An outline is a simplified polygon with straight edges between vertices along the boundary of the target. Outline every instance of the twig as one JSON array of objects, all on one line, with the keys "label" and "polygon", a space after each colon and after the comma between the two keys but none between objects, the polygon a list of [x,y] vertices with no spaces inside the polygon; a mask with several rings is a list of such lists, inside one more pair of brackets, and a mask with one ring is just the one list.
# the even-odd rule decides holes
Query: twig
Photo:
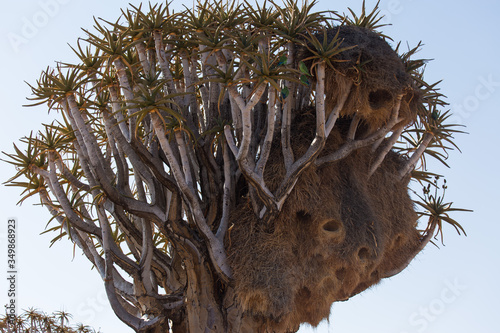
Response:
[{"label": "twig", "polygon": [[369,175],[370,178],[376,170],[384,160],[386,155],[390,152],[394,145],[396,143],[404,129],[404,128],[403,124],[397,129],[395,130],[391,136],[387,141],[382,149],[381,149],[376,158],[373,162],[370,168]]},{"label": "twig", "polygon": [[418,147],[414,152],[410,158],[401,169],[399,173],[399,178],[402,179],[406,177],[415,167],[415,166],[425,151],[425,150],[430,143],[434,137],[434,134],[430,132],[426,132],[423,136],[420,144]]},{"label": "twig", "polygon": [[222,217],[218,229],[216,233],[216,237],[222,242],[227,231],[229,224],[229,213],[231,206],[231,162],[228,150],[228,146],[225,144],[223,144],[223,149],[224,171],[224,185],[223,194]]}]

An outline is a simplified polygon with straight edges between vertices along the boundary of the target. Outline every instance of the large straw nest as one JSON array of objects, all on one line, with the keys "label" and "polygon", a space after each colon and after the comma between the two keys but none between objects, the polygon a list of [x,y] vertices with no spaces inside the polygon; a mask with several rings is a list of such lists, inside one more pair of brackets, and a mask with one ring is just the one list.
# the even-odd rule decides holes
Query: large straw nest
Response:
[{"label": "large straw nest", "polygon": [[[367,148],[353,153],[344,159],[319,168],[313,166],[306,170],[295,186],[280,214],[270,225],[266,225],[255,216],[248,202],[241,203],[230,217],[233,225],[228,246],[229,257],[233,272],[236,293],[244,309],[253,315],[265,319],[278,330],[292,330],[304,321],[316,325],[329,315],[332,302],[345,300],[374,284],[390,272],[404,265],[413,256],[419,245],[419,234],[416,228],[417,216],[407,190],[408,180],[400,181],[396,176],[402,160],[397,154],[391,152],[376,172],[369,179],[368,172],[373,153]],[[277,144],[265,173],[265,181],[274,189],[285,174],[281,154]],[[313,121],[307,121],[294,131],[293,145],[297,154],[303,153],[312,137]],[[325,154],[339,147],[344,140],[337,129],[329,139]],[[306,114],[303,118],[314,118]]]},{"label": "large straw nest", "polygon": [[[352,153],[343,159],[317,167],[313,164],[302,174],[277,218],[266,224],[255,215],[248,200],[243,198],[231,215],[232,228],[226,243],[234,278],[235,291],[243,308],[248,314],[259,318],[276,332],[295,331],[300,323],[307,322],[315,326],[329,315],[332,302],[345,300],[362,291],[406,265],[419,249],[420,237],[417,227],[417,215],[408,192],[408,178],[402,181],[396,176],[405,159],[391,151],[374,174],[369,177],[369,168],[378,153],[367,146]],[[398,95],[404,95],[400,116],[405,117],[406,124],[414,120],[416,111],[415,100],[418,96],[400,58],[383,39],[373,32],[360,28],[344,26],[327,32],[331,39],[338,30],[344,46],[358,45],[339,55],[334,67],[326,72],[326,90],[328,109],[332,109],[343,86],[341,80],[352,80],[356,83],[321,155],[327,155],[344,144],[351,121],[356,116],[363,119],[357,134],[363,135],[386,124],[390,116]],[[315,116],[312,109],[294,111],[292,146],[295,156],[302,156],[314,138]],[[266,183],[273,192],[285,176],[279,133],[273,141],[273,148],[264,176]],[[352,66],[364,62],[363,71],[357,72]],[[304,58],[308,57],[307,50],[297,53]]]}]

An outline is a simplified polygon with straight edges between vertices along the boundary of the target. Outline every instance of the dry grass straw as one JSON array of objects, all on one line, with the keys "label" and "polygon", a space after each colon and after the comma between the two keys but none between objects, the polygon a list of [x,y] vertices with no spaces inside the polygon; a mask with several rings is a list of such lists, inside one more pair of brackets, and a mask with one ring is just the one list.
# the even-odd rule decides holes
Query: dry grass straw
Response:
[{"label": "dry grass straw", "polygon": [[[329,316],[332,302],[345,300],[376,283],[389,272],[404,265],[416,253],[419,243],[419,234],[416,228],[417,216],[408,193],[408,179],[399,182],[397,174],[403,159],[391,151],[373,176],[368,177],[370,165],[376,154],[366,147],[352,153],[344,159],[317,168],[313,165],[303,173],[278,217],[268,225],[264,225],[254,214],[249,203],[244,200],[232,214],[231,242],[228,250],[234,277],[236,293],[245,311],[268,322],[275,331],[295,330],[302,321],[315,325]],[[342,115],[328,140],[323,154],[328,154],[343,144],[351,120],[355,113],[361,115],[367,132],[379,127],[388,120],[396,95],[408,92],[402,114],[409,119],[414,119],[410,101],[414,97],[410,82],[397,55],[387,43],[373,33],[354,27],[342,27],[340,35],[346,45],[353,44],[360,46],[341,56],[352,62],[339,62],[335,71],[330,70],[326,89],[330,105],[336,104],[337,80],[360,78],[356,83]],[[303,110],[295,114],[292,143],[296,157],[303,154],[314,136],[315,120],[312,110]],[[284,176],[283,159],[277,136],[265,174],[265,179],[271,190],[275,190]],[[358,74],[351,67],[353,62],[366,63]]]}]

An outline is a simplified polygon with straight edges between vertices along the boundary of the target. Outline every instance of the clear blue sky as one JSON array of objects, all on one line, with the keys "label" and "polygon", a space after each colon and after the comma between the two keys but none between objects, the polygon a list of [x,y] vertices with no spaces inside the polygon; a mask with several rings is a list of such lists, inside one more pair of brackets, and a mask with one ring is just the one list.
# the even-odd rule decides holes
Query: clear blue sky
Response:
[{"label": "clear blue sky", "polygon": [[[316,332],[355,333],[416,333],[469,332],[496,333],[500,294],[498,279],[500,273],[497,244],[500,233],[500,223],[496,210],[500,200],[498,168],[500,108],[500,46],[498,22],[499,0],[465,1],[437,0],[381,0],[380,7],[386,15],[386,22],[393,24],[382,30],[395,40],[415,46],[421,39],[425,45],[419,57],[435,59],[427,65],[427,77],[430,82],[443,79],[442,90],[456,113],[453,121],[466,125],[469,134],[456,137],[462,153],[452,152],[449,161],[451,169],[439,168],[448,180],[447,199],[474,212],[455,215],[467,231],[468,237],[458,236],[451,227],[445,227],[445,246],[426,248],[404,272],[343,303],[334,304],[330,321],[319,326]],[[2,72],[0,82],[1,111],[0,151],[12,151],[12,143],[53,118],[44,108],[22,108],[30,91],[23,81],[34,82],[42,70],[56,61],[74,61],[68,43],[73,44],[83,34],[80,28],[91,28],[93,16],[114,20],[129,1],[24,0],[4,3],[0,25],[0,41]],[[20,223],[18,260],[20,265],[18,287],[20,308],[34,307],[49,312],[64,310],[74,315],[73,322],[83,322],[107,333],[130,332],[114,315],[107,304],[102,283],[97,273],[90,270],[91,264],[77,252],[74,260],[70,242],[59,242],[49,249],[49,241],[53,235],[40,235],[50,217],[46,210],[27,202],[21,207],[17,206],[18,189],[0,186],[0,277],[6,274],[6,222],[9,217],[16,217]],[[346,11],[348,6],[359,10],[362,1],[320,0],[316,10]],[[14,170],[4,163],[0,163],[0,180],[5,182]],[[6,278],[0,278],[0,305],[7,303]],[[13,34],[23,37],[17,44],[11,41]],[[172,6],[181,9],[182,1],[174,0]],[[369,0],[366,7],[371,8],[376,1]],[[312,332],[310,328],[304,327],[299,332]]]}]

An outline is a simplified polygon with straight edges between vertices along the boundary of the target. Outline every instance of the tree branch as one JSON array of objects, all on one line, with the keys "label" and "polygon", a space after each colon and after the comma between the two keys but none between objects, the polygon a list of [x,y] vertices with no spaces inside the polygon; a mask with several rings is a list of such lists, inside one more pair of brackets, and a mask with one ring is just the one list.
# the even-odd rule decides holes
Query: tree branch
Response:
[{"label": "tree branch", "polygon": [[274,135],[276,114],[276,108],[277,110],[276,101],[276,89],[271,86],[269,90],[268,97],[269,95],[268,101],[267,124],[267,128],[266,133],[263,144],[261,146],[261,150],[259,159],[256,165],[255,171],[258,175],[263,176],[264,172],[269,156],[272,147],[272,143]]},{"label": "tree branch", "polygon": [[400,95],[392,111],[391,117],[387,124],[382,127],[371,135],[364,139],[352,140],[348,140],[337,150],[331,154],[317,159],[314,163],[318,166],[328,163],[336,161],[345,157],[355,150],[368,145],[372,144],[381,138],[382,138],[396,126],[403,119],[398,118],[402,95]]},{"label": "tree branch", "polygon": [[389,139],[385,142],[383,147],[379,152],[376,158],[372,163],[369,173],[369,177],[371,177],[376,170],[384,160],[386,155],[390,152],[394,145],[396,143],[404,129],[404,126],[401,126],[395,130]]},{"label": "tree branch", "polygon": [[166,137],[162,122],[158,115],[154,113],[151,114],[153,125],[161,146],[169,162],[171,170],[180,189],[180,191],[186,198],[196,225],[206,240],[209,253],[214,265],[220,276],[222,278],[227,282],[231,276],[231,271],[227,261],[225,250],[222,243],[217,239],[208,226],[201,209],[198,197],[194,194],[194,189],[190,188],[186,182],[178,161],[174,156],[172,149]]},{"label": "tree branch", "polygon": [[221,219],[216,235],[217,239],[222,243],[229,225],[229,216],[230,208],[232,207],[231,202],[231,190],[232,186],[231,177],[231,162],[229,154],[227,145],[225,143],[223,146],[224,174],[224,183],[223,196],[222,215]]},{"label": "tree branch", "polygon": [[350,93],[351,88],[353,84],[351,80],[345,81],[345,85],[344,89],[339,89],[343,92],[334,108],[330,113],[328,117],[328,119],[325,130],[326,137],[328,137],[333,129],[337,119],[338,119],[339,115],[342,110],[345,103]]},{"label": "tree branch", "polygon": [[422,140],[418,147],[414,152],[410,158],[404,165],[399,172],[399,178],[402,179],[406,177],[415,167],[419,159],[421,158],[427,147],[431,142],[434,137],[434,134],[430,132],[425,132],[422,138]]}]

